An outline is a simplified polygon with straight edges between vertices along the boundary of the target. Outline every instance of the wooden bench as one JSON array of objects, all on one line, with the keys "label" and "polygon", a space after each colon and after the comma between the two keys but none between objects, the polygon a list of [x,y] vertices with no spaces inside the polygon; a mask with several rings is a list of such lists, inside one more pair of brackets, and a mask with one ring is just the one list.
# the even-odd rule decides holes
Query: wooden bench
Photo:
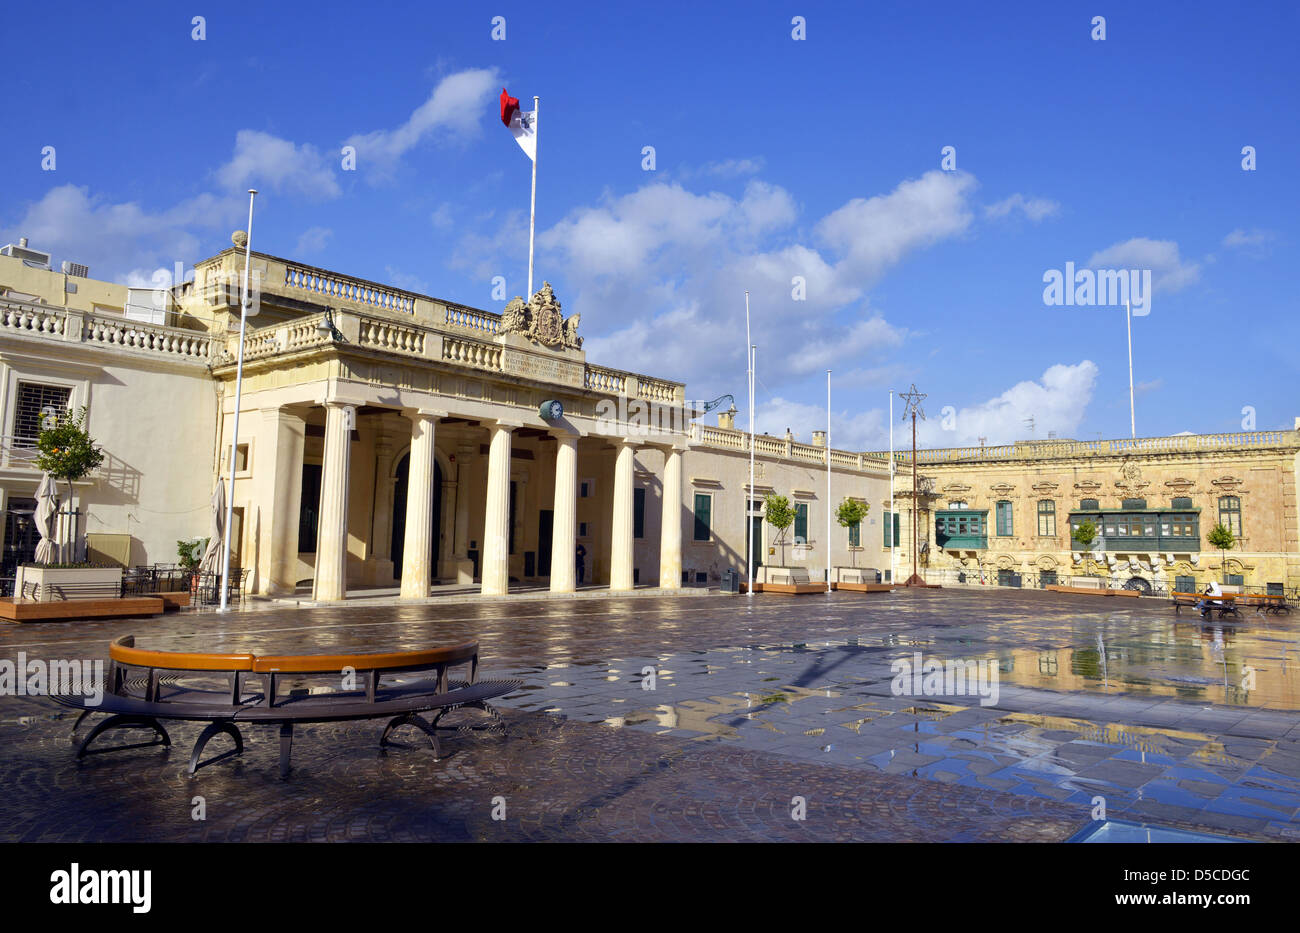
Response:
[{"label": "wooden bench", "polygon": [[[391,747],[390,734],[406,725],[426,733],[436,759],[440,753],[438,739],[439,721],[450,711],[472,707],[489,715],[487,726],[459,726],[457,731],[504,731],[501,717],[487,701],[518,689],[522,680],[478,680],[478,644],[473,642],[424,650],[365,654],[299,655],[208,654],[157,651],[137,648],[128,634],[110,644],[110,666],[101,704],[92,705],[81,695],[58,695],[51,697],[63,705],[81,710],[72,732],[92,713],[108,713],[77,746],[76,759],[103,752],[172,744],[160,720],[207,722],[191,753],[189,773],[243,751],[239,724],[280,725],[280,776],[288,776],[294,724],[390,717],[380,739],[380,747]],[[149,742],[90,749],[96,738],[113,728],[151,728],[156,736]],[[223,732],[235,742],[234,749],[200,762],[201,753],[210,739]],[[284,687],[286,677],[300,682],[312,677],[333,679],[335,688]],[[385,684],[384,678],[399,674],[426,675]],[[451,679],[452,670],[464,669],[464,679]],[[418,714],[438,711],[431,723]]]},{"label": "wooden bench", "polygon": [[165,611],[165,600],[158,597],[137,597],[44,601],[11,597],[0,598],[0,618],[12,622],[59,621],[99,618],[120,618],[159,615]]},{"label": "wooden bench", "polygon": [[1212,597],[1207,594],[1187,593],[1175,591],[1171,593],[1171,602],[1175,609],[1176,616],[1183,607],[1199,609],[1202,616],[1207,616],[1214,611],[1218,611],[1220,620],[1230,613],[1235,616],[1239,615],[1236,605],[1238,594],[1226,593]]},{"label": "wooden bench", "polygon": [[1047,591],[1086,595],[1116,597],[1125,597],[1136,598],[1142,594],[1136,590],[1102,588],[1095,586],[1076,586],[1057,584],[1048,584],[1042,588]]},{"label": "wooden bench", "polygon": [[1257,614],[1270,613],[1278,614],[1291,612],[1291,607],[1284,594],[1252,594],[1245,597],[1245,605],[1256,608]]}]

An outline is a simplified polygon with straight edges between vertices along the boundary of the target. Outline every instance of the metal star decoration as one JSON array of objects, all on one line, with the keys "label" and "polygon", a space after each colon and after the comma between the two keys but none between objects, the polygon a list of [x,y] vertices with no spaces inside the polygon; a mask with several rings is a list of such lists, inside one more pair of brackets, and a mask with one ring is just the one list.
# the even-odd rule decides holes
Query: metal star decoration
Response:
[{"label": "metal star decoration", "polygon": [[928,397],[927,394],[919,393],[914,383],[913,383],[909,392],[905,393],[900,393],[899,396],[905,403],[905,408],[901,420],[906,420],[910,414],[914,412],[924,421],[926,417],[920,405],[921,401]]}]

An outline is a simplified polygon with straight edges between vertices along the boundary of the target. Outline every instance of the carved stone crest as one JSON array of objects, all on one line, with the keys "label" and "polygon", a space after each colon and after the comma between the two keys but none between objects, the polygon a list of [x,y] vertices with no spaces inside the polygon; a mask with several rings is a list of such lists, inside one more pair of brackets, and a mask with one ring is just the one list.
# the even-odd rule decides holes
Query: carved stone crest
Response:
[{"label": "carved stone crest", "polygon": [[501,334],[517,333],[527,337],[535,342],[551,348],[581,349],[582,338],[576,335],[581,316],[576,314],[566,321],[563,316],[561,303],[557,299],[549,282],[544,282],[543,286],[526,304],[518,295],[503,309],[499,330]]}]

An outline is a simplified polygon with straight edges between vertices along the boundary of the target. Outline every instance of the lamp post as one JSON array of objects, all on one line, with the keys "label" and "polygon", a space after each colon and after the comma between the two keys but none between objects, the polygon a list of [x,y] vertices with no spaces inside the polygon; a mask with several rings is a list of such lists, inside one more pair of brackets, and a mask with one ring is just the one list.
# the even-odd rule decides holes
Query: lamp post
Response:
[{"label": "lamp post", "polygon": [[923,421],[926,417],[919,403],[928,396],[918,392],[914,382],[908,393],[900,394],[905,403],[904,419],[910,415],[912,426],[912,541],[913,573],[906,582],[906,586],[925,585],[925,581],[920,576],[918,570],[918,554],[919,528],[918,524],[919,512],[919,493],[917,475],[916,421],[918,413]]}]

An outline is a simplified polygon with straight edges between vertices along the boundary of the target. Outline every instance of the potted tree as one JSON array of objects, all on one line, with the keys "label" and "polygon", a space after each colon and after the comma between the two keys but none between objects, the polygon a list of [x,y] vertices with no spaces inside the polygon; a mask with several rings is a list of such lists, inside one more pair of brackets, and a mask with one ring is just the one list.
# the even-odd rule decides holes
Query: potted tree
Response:
[{"label": "potted tree", "polygon": [[208,542],[208,538],[194,538],[186,540],[182,539],[177,541],[178,562],[187,575],[189,582],[190,593],[196,592],[198,587],[200,564]]},{"label": "potted tree", "polygon": [[[86,410],[83,406],[76,414],[68,412],[45,419],[37,438],[34,465],[56,481],[65,481],[67,488],[66,506],[70,509],[74,495],[73,484],[83,479],[101,465],[104,455],[84,428]],[[15,583],[19,593],[24,583],[36,583],[40,600],[85,597],[101,597],[115,589],[120,596],[122,567],[97,566],[85,561],[76,561],[76,526],[69,528],[64,544],[65,550],[53,564],[27,564],[22,569],[22,577]]]},{"label": "potted tree", "polygon": [[1233,548],[1236,542],[1235,537],[1230,529],[1222,523],[1218,523],[1210,531],[1207,536],[1207,540],[1210,545],[1220,550],[1221,554],[1221,574],[1223,578],[1222,582],[1227,585],[1226,551]]},{"label": "potted tree", "polygon": [[770,494],[765,497],[764,504],[765,520],[779,532],[778,541],[782,548],[782,567],[784,567],[785,532],[794,521],[795,514],[787,497],[775,494]]},{"label": "potted tree", "polygon": [[[1097,525],[1089,519],[1085,519],[1077,525],[1071,533],[1071,538],[1079,545],[1081,552],[1087,552],[1092,544],[1096,540],[1098,531]],[[1095,570],[1095,561],[1086,556],[1082,558],[1086,570],[1091,562]],[[1088,574],[1091,576],[1096,574]]]},{"label": "potted tree", "polygon": [[[860,524],[868,514],[869,505],[859,500],[851,498],[845,498],[837,508],[836,517],[838,524],[847,529],[860,528]],[[856,571],[856,554],[860,547],[849,546],[852,569]],[[858,578],[857,582],[873,582],[875,581],[864,581]]]}]

